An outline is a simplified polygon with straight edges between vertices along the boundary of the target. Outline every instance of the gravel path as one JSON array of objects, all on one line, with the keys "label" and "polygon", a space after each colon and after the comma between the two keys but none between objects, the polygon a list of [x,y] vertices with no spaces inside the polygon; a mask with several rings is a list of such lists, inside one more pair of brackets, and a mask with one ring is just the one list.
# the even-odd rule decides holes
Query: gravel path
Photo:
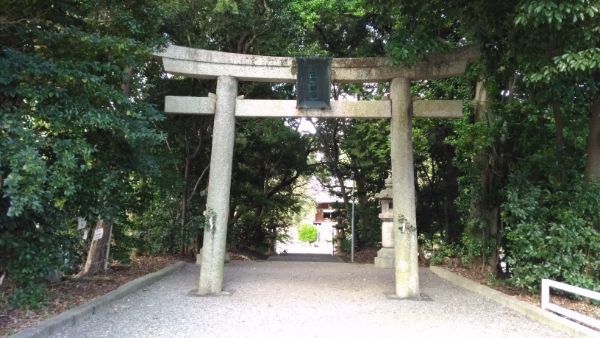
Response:
[{"label": "gravel path", "polygon": [[225,289],[234,291],[230,297],[193,297],[188,294],[196,286],[198,267],[188,263],[181,271],[113,304],[111,308],[93,316],[81,324],[58,333],[55,337],[234,337],[371,337],[378,335],[398,337],[565,337],[559,332],[555,331],[468,291],[455,287],[432,274],[428,269],[421,269],[420,274],[422,291],[433,301],[403,301],[387,299],[384,294],[394,291],[393,270],[376,268],[372,265],[335,263],[267,261],[263,262],[233,261],[226,265]]}]

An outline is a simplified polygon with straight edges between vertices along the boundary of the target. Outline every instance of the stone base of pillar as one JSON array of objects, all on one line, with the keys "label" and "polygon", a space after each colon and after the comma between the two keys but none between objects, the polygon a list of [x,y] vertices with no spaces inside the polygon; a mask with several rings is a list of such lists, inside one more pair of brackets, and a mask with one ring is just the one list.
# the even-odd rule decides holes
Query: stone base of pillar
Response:
[{"label": "stone base of pillar", "polygon": [[394,261],[395,251],[393,247],[383,247],[378,251],[377,255],[378,256],[374,258],[374,263],[376,267],[381,268],[394,268]]}]

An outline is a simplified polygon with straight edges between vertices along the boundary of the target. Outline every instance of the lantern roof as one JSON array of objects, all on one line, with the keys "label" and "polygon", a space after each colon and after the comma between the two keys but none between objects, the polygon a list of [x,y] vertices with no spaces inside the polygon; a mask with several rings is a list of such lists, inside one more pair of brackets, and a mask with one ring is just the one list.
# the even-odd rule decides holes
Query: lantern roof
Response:
[{"label": "lantern roof", "polygon": [[390,174],[387,179],[385,181],[385,188],[375,195],[375,197],[381,200],[382,199],[391,199],[393,198],[392,179]]}]

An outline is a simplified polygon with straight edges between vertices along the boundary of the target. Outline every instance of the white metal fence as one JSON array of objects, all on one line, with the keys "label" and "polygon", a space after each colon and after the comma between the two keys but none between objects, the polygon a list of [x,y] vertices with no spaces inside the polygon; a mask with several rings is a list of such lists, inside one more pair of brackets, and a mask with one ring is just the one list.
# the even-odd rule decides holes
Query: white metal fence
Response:
[{"label": "white metal fence", "polygon": [[541,296],[541,308],[551,311],[599,330],[600,330],[600,320],[595,319],[569,309],[567,309],[556,304],[550,303],[550,288],[554,288],[575,294],[595,300],[600,301],[600,293],[553,280],[546,279],[542,279]]}]

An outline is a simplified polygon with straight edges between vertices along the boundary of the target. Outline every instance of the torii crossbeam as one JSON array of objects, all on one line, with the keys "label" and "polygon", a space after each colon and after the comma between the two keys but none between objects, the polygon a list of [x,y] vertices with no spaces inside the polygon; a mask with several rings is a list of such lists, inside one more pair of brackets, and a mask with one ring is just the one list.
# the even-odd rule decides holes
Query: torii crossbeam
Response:
[{"label": "torii crossbeam", "polygon": [[369,83],[391,81],[389,100],[373,101],[333,101],[331,110],[311,109],[296,109],[296,100],[248,100],[237,97],[238,81],[251,81],[279,83],[296,81],[296,58],[238,54],[188,48],[173,45],[155,56],[161,57],[166,72],[176,75],[217,80],[216,95],[212,94],[207,97],[185,97],[167,96],[165,102],[165,112],[183,114],[214,114],[213,136],[207,202],[207,225],[204,231],[204,237],[198,295],[214,295],[222,292],[223,270],[229,209],[232,162],[235,131],[235,117],[258,117],[387,118],[391,120],[391,149],[394,228],[394,240],[395,296],[399,298],[419,298],[418,252],[417,243],[412,134],[412,117],[437,118],[459,118],[462,113],[462,102],[453,100],[412,101],[410,90],[410,80],[440,79],[462,75],[468,63],[478,58],[478,47],[462,48],[446,54],[434,55],[410,67],[396,67],[387,58],[333,58],[331,65],[331,79],[335,82]]}]

